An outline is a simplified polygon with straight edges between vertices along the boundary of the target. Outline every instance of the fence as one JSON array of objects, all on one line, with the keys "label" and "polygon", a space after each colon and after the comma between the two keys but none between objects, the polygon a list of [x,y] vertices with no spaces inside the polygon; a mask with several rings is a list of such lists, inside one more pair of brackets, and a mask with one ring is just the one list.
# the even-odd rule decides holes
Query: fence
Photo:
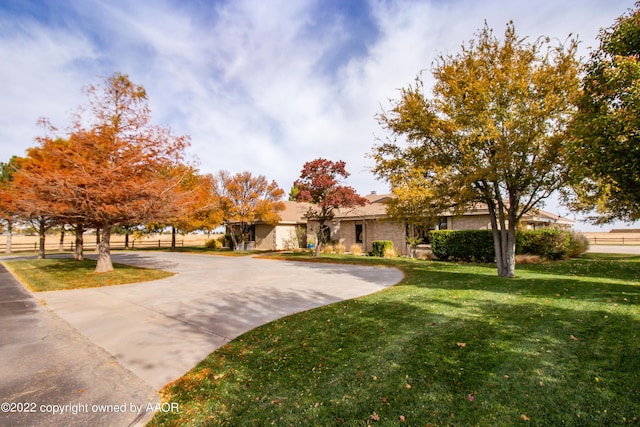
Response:
[{"label": "fence", "polygon": [[[120,241],[110,243],[110,248],[116,250],[121,249],[166,248],[171,247],[171,241],[159,239],[157,240],[131,240],[129,243],[129,248],[126,248],[124,242]],[[39,242],[31,242],[27,243],[21,242],[11,243],[11,248],[12,252],[38,252]],[[59,241],[51,241],[47,240],[45,243],[45,252],[52,252],[60,251],[60,246]],[[83,251],[97,251],[97,245],[95,241],[90,242],[84,242],[83,247]],[[63,243],[63,251],[73,251],[75,248],[75,241]],[[184,247],[184,239],[176,239],[176,247]],[[0,254],[6,252],[6,242],[0,245]]]},{"label": "fence", "polygon": [[590,236],[588,239],[590,244],[597,245],[627,245],[625,244],[634,245],[640,245],[640,238],[636,237],[625,237],[623,236],[609,237]]}]

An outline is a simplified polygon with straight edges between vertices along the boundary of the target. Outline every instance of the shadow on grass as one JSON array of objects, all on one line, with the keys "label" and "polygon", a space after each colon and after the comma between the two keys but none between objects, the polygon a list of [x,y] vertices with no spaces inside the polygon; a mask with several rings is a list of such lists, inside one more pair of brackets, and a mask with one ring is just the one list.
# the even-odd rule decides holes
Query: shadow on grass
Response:
[{"label": "shadow on grass", "polygon": [[[621,313],[604,303],[585,310],[580,300],[567,298],[560,307],[552,297],[572,280],[536,279],[539,293],[528,299],[517,295],[518,290],[529,289],[533,283],[497,278],[486,286],[473,284],[478,275],[457,273],[452,277],[434,277],[431,283],[406,284],[417,278],[409,276],[405,283],[371,296],[339,303],[287,317],[248,332],[213,354],[165,391],[168,400],[180,403],[181,413],[159,414],[150,425],[269,425],[365,425],[375,413],[379,420],[375,425],[398,425],[402,415],[409,425],[514,425],[529,420],[536,425],[614,425],[637,421],[640,410],[639,314]],[[212,304],[239,304],[239,317],[250,316],[254,310],[279,304],[280,294],[260,301],[217,301]],[[590,289],[577,297],[597,301],[626,287],[601,282],[601,291]]]}]

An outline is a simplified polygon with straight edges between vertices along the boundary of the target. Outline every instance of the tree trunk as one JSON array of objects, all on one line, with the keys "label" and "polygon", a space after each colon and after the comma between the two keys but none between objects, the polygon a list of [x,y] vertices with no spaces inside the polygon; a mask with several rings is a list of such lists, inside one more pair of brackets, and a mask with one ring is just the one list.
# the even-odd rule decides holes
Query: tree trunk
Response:
[{"label": "tree trunk", "polygon": [[124,247],[125,249],[129,249],[129,236],[130,234],[128,230],[126,230],[125,235],[125,242]]},{"label": "tree trunk", "polygon": [[79,261],[83,261],[83,235],[84,229],[82,224],[77,224],[75,230],[75,241],[74,256],[74,260]]},{"label": "tree trunk", "polygon": [[61,230],[59,245],[59,250],[60,252],[64,251],[64,241],[65,231],[64,226]]},{"label": "tree trunk", "polygon": [[176,230],[174,226],[172,226],[172,230],[171,245],[171,251],[175,251],[176,249]]},{"label": "tree trunk", "polygon": [[[499,277],[506,277],[510,278],[515,277],[515,229],[516,225],[515,220],[509,220],[507,225],[502,206],[496,207],[494,203],[487,203],[488,205],[493,235],[494,245],[496,256],[497,271]],[[511,219],[511,214],[508,218]]]},{"label": "tree trunk", "polygon": [[100,243],[100,235],[102,230],[100,228],[96,228],[96,251],[100,250],[99,249]]},{"label": "tree trunk", "polygon": [[229,233],[231,241],[232,250],[237,251],[238,249],[238,242],[237,237],[235,231],[235,226],[230,226],[229,229]]},{"label": "tree trunk", "polygon": [[37,259],[45,259],[45,248],[46,230],[46,226],[45,221],[41,218],[39,222],[39,243],[38,254]]},{"label": "tree trunk", "polygon": [[101,273],[113,271],[113,267],[111,259],[110,248],[110,242],[111,226],[107,224],[102,227],[101,232],[98,258],[95,273]]},{"label": "tree trunk", "polygon": [[7,227],[8,233],[6,243],[6,253],[9,254],[12,252],[12,221],[11,219],[7,219]]},{"label": "tree trunk", "polygon": [[314,257],[319,257],[322,245],[323,245],[324,241],[324,221],[321,221],[319,225],[318,231],[316,237],[316,244],[314,253]]}]

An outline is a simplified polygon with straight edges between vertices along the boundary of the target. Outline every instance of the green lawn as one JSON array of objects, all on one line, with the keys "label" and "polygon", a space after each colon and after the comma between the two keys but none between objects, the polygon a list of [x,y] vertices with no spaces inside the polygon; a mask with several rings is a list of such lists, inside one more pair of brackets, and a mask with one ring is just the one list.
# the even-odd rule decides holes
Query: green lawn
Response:
[{"label": "green lawn", "polygon": [[464,264],[338,256],[322,257],[322,261],[381,263],[401,268],[406,278],[396,286],[371,295],[290,316],[248,332],[217,351],[176,382],[162,391],[165,401],[179,403],[180,413],[159,413],[149,425],[311,426],[384,426],[409,425],[413,426],[612,425],[639,424],[640,408],[640,256],[589,255],[577,260],[517,267],[517,279],[497,278],[494,265]]},{"label": "green lawn", "polygon": [[106,273],[95,273],[96,261],[88,259],[81,261],[75,261],[70,258],[52,258],[40,260],[26,260],[8,261],[4,263],[19,279],[34,292],[109,286],[155,280],[172,276],[175,273],[159,270],[147,269],[121,264],[114,263],[114,271]]}]

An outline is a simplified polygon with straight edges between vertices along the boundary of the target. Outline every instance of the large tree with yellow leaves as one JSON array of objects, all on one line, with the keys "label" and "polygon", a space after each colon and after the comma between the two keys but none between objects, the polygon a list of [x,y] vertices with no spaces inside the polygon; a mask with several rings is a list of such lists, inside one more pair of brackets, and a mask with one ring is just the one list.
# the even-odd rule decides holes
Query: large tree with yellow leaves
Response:
[{"label": "large tree with yellow leaves", "polygon": [[483,203],[488,208],[494,237],[498,275],[512,278],[515,274],[516,227],[523,215],[541,205],[542,201],[564,185],[566,171],[562,160],[567,124],[572,116],[579,83],[575,39],[556,45],[543,36],[532,42],[517,35],[512,22],[506,28],[503,40],[499,40],[486,25],[457,55],[440,56],[433,67],[434,86],[430,98],[420,76],[414,84],[401,90],[400,98],[394,101],[391,109],[379,115],[379,123],[393,135],[388,142],[375,146],[372,155],[376,162],[374,171],[378,177],[388,181],[397,197],[393,203],[402,211],[402,203],[415,210],[415,203],[406,202],[420,198],[422,214],[435,216],[447,209],[465,210]]}]

